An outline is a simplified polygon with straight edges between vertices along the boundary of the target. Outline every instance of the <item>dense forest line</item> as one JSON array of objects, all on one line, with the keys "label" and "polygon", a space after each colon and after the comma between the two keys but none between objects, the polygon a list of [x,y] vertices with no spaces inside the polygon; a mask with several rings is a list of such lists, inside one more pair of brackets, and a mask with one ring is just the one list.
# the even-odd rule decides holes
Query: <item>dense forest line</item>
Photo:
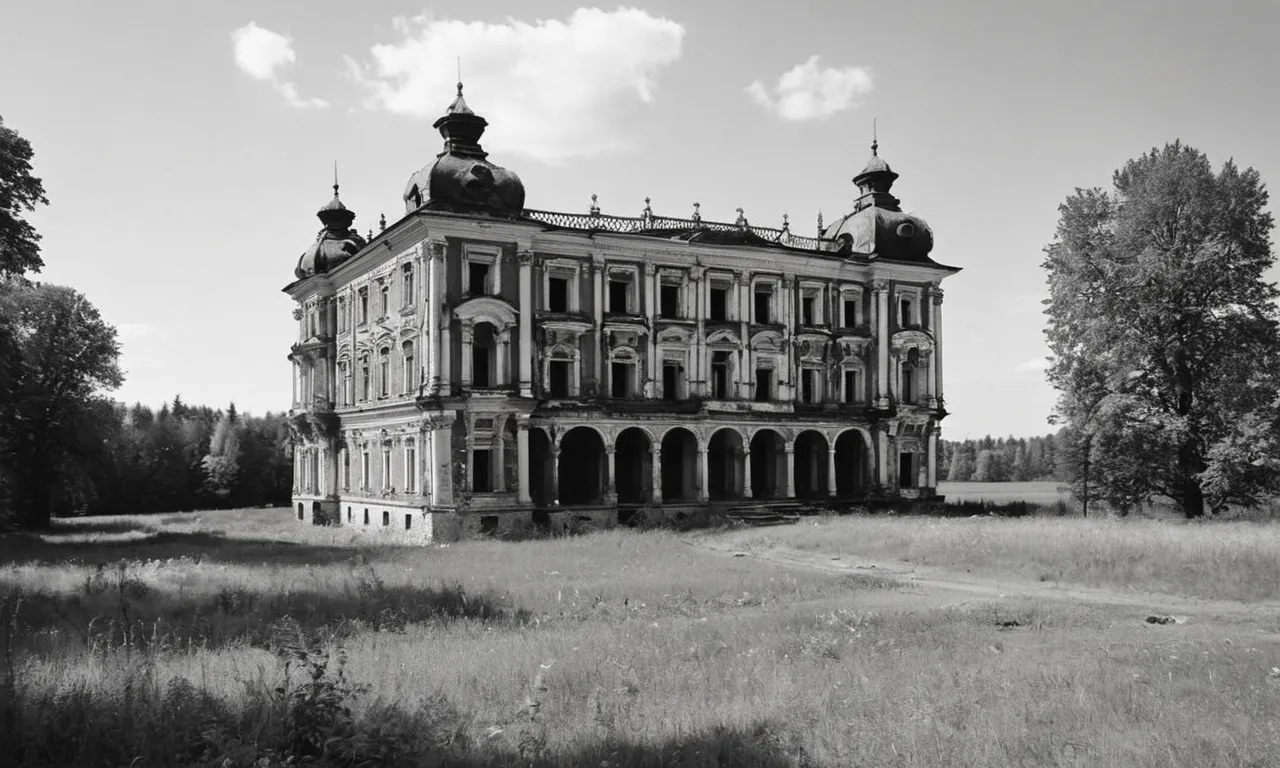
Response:
[{"label": "dense forest line", "polygon": [[1031,438],[1012,437],[969,439],[960,442],[943,440],[938,443],[938,479],[954,482],[999,482],[1044,481],[1072,482],[1074,478],[1073,452],[1065,430]]}]

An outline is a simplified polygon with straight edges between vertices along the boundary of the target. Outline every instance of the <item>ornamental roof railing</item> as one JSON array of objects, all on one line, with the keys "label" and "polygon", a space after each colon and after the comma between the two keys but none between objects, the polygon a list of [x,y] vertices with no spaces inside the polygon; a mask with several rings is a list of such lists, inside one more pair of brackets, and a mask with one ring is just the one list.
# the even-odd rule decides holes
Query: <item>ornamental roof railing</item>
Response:
[{"label": "ornamental roof railing", "polygon": [[700,218],[679,218],[653,215],[646,209],[646,214],[639,217],[627,217],[602,214],[598,212],[583,214],[526,209],[523,214],[526,218],[554,226],[569,229],[634,234],[642,234],[666,231],[695,232],[699,230],[727,232],[748,232],[770,243],[792,248],[812,251],[823,250],[824,240],[816,237],[798,236],[790,232],[789,227],[773,228],[749,225],[743,216],[736,223],[707,221]]}]

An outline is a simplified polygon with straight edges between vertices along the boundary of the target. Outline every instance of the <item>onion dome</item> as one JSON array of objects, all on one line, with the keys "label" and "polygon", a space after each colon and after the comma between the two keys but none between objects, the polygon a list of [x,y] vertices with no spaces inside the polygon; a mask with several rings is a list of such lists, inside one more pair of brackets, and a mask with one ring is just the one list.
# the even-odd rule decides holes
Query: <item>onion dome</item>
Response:
[{"label": "onion dome", "polygon": [[339,187],[335,180],[333,198],[316,213],[323,226],[315,241],[301,256],[295,269],[295,276],[300,279],[329,271],[349,259],[366,245],[366,241],[352,226],[356,214],[345,207],[338,195]]},{"label": "onion dome", "polygon": [[853,180],[860,193],[854,202],[853,212],[836,221],[820,235],[831,242],[831,249],[841,253],[903,261],[931,261],[928,255],[933,246],[932,231],[922,218],[901,211],[899,200],[891,194],[892,185],[898,176],[878,154],[878,142],[872,141],[872,156],[865,167]]},{"label": "onion dome", "polygon": [[463,212],[483,212],[517,216],[523,212],[525,195],[523,184],[516,174],[490,162],[479,142],[488,122],[472,111],[465,102],[462,83],[458,83],[456,99],[433,125],[444,139],[444,148],[435,161],[412,175],[406,185],[404,195],[406,210],[410,212],[419,208]]}]

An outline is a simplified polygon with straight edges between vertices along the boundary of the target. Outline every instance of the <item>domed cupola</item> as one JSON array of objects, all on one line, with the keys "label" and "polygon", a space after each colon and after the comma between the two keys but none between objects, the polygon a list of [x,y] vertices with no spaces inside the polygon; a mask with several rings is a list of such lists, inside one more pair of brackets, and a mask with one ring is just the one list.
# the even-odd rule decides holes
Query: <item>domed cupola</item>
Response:
[{"label": "domed cupola", "polygon": [[295,276],[300,279],[329,271],[349,259],[366,245],[365,239],[351,227],[356,214],[344,206],[339,197],[339,187],[335,178],[333,198],[316,213],[323,226],[315,241],[301,256],[295,269]]},{"label": "domed cupola", "polygon": [[931,261],[928,255],[933,246],[932,232],[923,219],[901,211],[899,199],[891,194],[892,185],[899,176],[878,154],[878,141],[872,141],[872,156],[864,168],[853,180],[860,194],[855,200],[852,212],[834,223],[821,234],[823,238],[830,241],[829,249],[844,254],[904,261]]},{"label": "domed cupola", "polygon": [[518,217],[523,212],[525,191],[522,183],[516,174],[490,162],[479,142],[488,122],[472,111],[465,102],[462,83],[457,84],[457,96],[444,115],[433,124],[444,139],[444,149],[432,163],[412,175],[406,185],[404,196],[407,213],[420,208],[460,212],[482,212]]}]

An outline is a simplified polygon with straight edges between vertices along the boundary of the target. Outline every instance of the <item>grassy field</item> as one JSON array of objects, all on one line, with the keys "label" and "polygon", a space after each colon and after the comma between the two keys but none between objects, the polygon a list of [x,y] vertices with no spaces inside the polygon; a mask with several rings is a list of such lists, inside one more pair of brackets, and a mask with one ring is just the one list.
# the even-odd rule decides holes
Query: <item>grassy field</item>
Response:
[{"label": "grassy field", "polygon": [[996,483],[976,482],[939,482],[937,491],[946,497],[947,501],[952,503],[982,501],[1000,504],[1020,501],[1045,505],[1053,505],[1060,501],[1069,502],[1073,499],[1068,485],[1055,482],[1000,482]]},{"label": "grassy field", "polygon": [[[1277,613],[1154,628],[1122,610],[1018,598],[931,605],[888,579],[803,569],[711,551],[725,533],[605,532],[574,538],[515,543],[484,541],[425,548],[396,547],[340,530],[299,526],[286,509],[76,521],[54,535],[0,537],[0,764],[102,766],[456,765],[461,766],[1024,766],[1028,765],[1263,766],[1280,764],[1280,646]],[[1099,573],[1144,572],[1148,581],[1100,580],[1133,587],[1182,573],[1161,590],[1260,601],[1275,591],[1276,530],[1263,527],[1135,525],[1104,529],[1082,520],[957,520],[952,530],[913,518],[847,518],[815,525],[735,534],[763,550],[785,547],[899,558],[914,536],[924,541],[906,554],[965,567],[999,553],[1001,571],[1038,580],[1043,562],[1064,563],[1108,543],[1082,572],[1064,567],[1059,577],[1093,583]],[[1233,566],[1252,586],[1227,588],[1225,575]]]}]

